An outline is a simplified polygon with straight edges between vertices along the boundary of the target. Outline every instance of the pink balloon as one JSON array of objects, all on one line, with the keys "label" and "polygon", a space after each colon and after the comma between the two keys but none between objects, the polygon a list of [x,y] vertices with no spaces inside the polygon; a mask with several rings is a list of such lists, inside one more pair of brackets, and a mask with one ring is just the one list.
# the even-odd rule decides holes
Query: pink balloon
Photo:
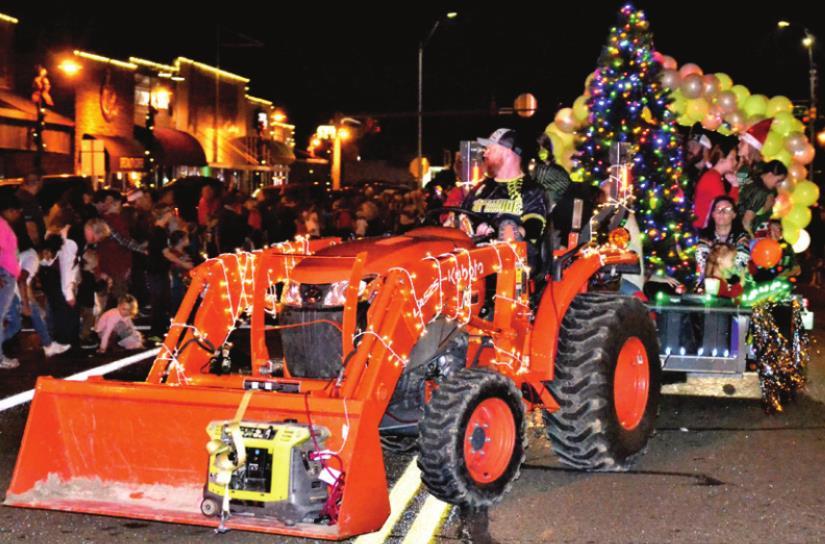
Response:
[{"label": "pink balloon", "polygon": [[698,98],[702,95],[703,87],[703,83],[701,75],[695,74],[689,74],[682,77],[682,83],[680,87],[684,96],[689,99]]},{"label": "pink balloon", "polygon": [[673,70],[664,70],[661,74],[660,78],[663,86],[664,87],[671,90],[675,90],[678,89],[681,83],[681,79],[677,71]]},{"label": "pink balloon", "polygon": [[687,63],[682,66],[679,71],[680,77],[684,78],[689,75],[694,74],[701,76],[703,75],[702,69],[697,65],[693,63]]},{"label": "pink balloon", "polygon": [[720,83],[718,79],[715,75],[711,74],[703,75],[703,93],[706,98],[709,98],[719,92],[720,88]]},{"label": "pink balloon", "polygon": [[738,110],[734,110],[736,111],[731,112],[726,115],[725,119],[734,131],[741,132],[744,128],[746,119],[743,113]]},{"label": "pink balloon", "polygon": [[805,146],[808,145],[807,139],[804,134],[800,133],[792,133],[785,137],[785,146],[788,151],[792,153],[801,152],[805,150]]},{"label": "pink balloon", "polygon": [[815,151],[812,145],[806,144],[804,148],[800,151],[793,152],[793,159],[803,165],[808,164],[812,162],[815,154]]},{"label": "pink balloon", "polygon": [[724,91],[717,94],[716,103],[720,108],[724,115],[725,114],[735,111],[737,108],[737,101],[736,96],[733,92],[729,91]]},{"label": "pink balloon", "polygon": [[677,70],[678,65],[675,59],[671,56],[663,55],[661,61],[662,66],[666,70]]}]

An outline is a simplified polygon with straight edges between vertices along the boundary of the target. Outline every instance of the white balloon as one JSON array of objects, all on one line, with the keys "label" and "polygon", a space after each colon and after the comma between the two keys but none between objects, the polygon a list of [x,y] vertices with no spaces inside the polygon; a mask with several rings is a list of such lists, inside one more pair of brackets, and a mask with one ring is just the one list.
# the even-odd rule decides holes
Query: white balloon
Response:
[{"label": "white balloon", "polygon": [[795,253],[802,253],[807,250],[811,242],[811,238],[809,234],[804,228],[799,231],[799,238],[792,246]]}]

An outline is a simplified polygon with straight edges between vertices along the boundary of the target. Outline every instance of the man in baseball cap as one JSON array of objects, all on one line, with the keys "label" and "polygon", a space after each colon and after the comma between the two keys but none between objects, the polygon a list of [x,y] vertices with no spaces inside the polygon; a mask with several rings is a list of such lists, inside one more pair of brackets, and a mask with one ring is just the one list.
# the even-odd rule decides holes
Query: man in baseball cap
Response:
[{"label": "man in baseball cap", "polygon": [[462,207],[489,219],[476,226],[476,235],[491,235],[497,228],[499,240],[527,240],[531,242],[530,246],[537,244],[546,223],[547,210],[541,187],[523,171],[522,166],[525,150],[515,130],[507,128],[498,128],[487,138],[478,138],[478,143],[484,146],[484,161],[488,176],[478,184],[464,201]]}]

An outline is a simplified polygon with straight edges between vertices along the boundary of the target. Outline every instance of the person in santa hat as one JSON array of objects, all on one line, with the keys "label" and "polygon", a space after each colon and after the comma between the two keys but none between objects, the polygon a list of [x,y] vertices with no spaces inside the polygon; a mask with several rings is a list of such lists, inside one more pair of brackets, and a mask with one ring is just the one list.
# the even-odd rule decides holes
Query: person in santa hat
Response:
[{"label": "person in santa hat", "polygon": [[763,162],[762,149],[771,127],[772,119],[764,119],[751,126],[747,131],[740,134],[738,147],[739,163],[736,173],[737,180],[735,183],[742,186],[753,181],[755,177],[755,169],[759,163]]}]

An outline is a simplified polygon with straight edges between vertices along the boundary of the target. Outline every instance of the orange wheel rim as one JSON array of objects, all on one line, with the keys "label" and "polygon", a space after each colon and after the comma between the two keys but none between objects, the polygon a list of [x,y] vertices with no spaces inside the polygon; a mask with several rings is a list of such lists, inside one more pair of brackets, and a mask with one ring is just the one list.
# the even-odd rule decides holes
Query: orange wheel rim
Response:
[{"label": "orange wheel rim", "polygon": [[515,423],[511,409],[506,402],[498,398],[488,398],[477,405],[468,422],[464,437],[464,460],[469,474],[474,481],[484,484],[495,481],[503,475],[509,465],[512,458],[516,439],[516,432]]},{"label": "orange wheel rim", "polygon": [[614,399],[616,414],[621,427],[627,430],[633,430],[639,425],[645,413],[648,400],[650,372],[649,363],[645,346],[639,338],[633,336],[625,342],[619,354],[614,377]]}]

